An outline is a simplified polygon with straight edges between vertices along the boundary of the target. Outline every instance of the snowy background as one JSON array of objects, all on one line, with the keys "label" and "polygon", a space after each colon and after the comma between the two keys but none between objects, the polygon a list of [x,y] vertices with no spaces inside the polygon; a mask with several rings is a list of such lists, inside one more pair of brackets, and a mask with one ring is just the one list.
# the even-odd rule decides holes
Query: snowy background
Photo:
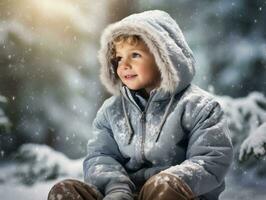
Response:
[{"label": "snowy background", "polygon": [[266,196],[266,158],[265,154],[266,140],[266,0],[203,0],[199,1],[185,0],[140,0],[136,1],[126,0],[47,0],[43,1],[33,0],[0,0],[0,198],[4,200],[21,199],[25,200],[38,199],[46,199],[48,191],[54,183],[65,178],[77,178],[82,180],[82,160],[86,153],[86,143],[90,136],[91,122],[98,108],[108,95],[98,81],[99,65],[97,58],[97,53],[101,31],[108,24],[132,13],[152,9],[161,9],[167,11],[179,24],[190,46],[194,52],[197,64],[197,73],[194,82],[218,97],[228,117],[235,154],[234,161],[226,178],[227,185],[225,191],[221,196],[221,200],[264,200]]}]

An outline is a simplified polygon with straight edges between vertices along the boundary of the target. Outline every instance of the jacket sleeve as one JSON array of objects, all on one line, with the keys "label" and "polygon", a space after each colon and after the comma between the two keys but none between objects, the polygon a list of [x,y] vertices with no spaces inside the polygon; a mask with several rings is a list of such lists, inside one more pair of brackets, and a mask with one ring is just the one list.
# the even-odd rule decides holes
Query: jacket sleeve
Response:
[{"label": "jacket sleeve", "polygon": [[226,120],[219,103],[213,100],[202,100],[192,101],[193,100],[187,102],[182,118],[182,123],[184,131],[188,134],[188,146],[185,161],[179,165],[171,167],[164,171],[175,175],[184,181],[189,186],[196,196],[199,196],[216,188],[222,184],[224,180],[224,177],[229,168],[232,161],[233,154],[232,145],[230,138]]},{"label": "jacket sleeve", "polygon": [[117,144],[114,138],[106,115],[104,105],[100,110],[99,110],[93,123],[93,136],[88,142],[88,152],[83,164],[84,176],[85,182],[90,183],[94,185],[105,195],[109,194],[113,192],[118,192],[127,193],[131,196],[132,191],[135,187],[133,183],[130,179],[126,171],[123,167],[123,165],[126,161],[122,156],[120,152]]}]

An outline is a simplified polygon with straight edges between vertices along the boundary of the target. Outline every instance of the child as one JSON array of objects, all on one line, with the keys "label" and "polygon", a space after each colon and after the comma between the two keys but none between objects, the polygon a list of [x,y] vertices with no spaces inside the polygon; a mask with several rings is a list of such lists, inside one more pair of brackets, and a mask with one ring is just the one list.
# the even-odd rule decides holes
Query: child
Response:
[{"label": "child", "polygon": [[114,95],[106,100],[98,112],[93,124],[93,138],[88,143],[88,154],[84,162],[85,183],[74,180],[66,180],[55,185],[50,192],[48,199],[55,199],[59,195],[60,199],[78,199],[131,200],[135,199],[146,200],[177,200],[199,199],[216,200],[224,189],[224,177],[230,165],[232,158],[232,146],[228,134],[227,124],[220,106],[212,96],[191,83],[195,72],[193,55],[175,21],[166,12],[155,10],[132,15],[107,27],[102,36],[99,58],[101,65],[101,79],[107,90]]}]

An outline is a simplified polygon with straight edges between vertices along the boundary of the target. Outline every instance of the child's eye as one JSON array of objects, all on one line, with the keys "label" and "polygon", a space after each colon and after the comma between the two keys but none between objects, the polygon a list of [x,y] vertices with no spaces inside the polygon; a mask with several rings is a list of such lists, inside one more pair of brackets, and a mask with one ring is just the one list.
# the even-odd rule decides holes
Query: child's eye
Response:
[{"label": "child's eye", "polygon": [[122,57],[116,57],[115,60],[118,64],[120,61],[121,61]]},{"label": "child's eye", "polygon": [[132,58],[137,58],[142,56],[138,53],[134,52],[133,54],[132,52]]}]

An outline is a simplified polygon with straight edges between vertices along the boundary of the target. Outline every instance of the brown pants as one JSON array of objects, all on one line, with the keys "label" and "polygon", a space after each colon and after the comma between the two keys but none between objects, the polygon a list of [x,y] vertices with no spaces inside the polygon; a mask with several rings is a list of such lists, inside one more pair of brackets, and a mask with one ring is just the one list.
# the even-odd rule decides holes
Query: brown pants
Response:
[{"label": "brown pants", "polygon": [[[172,175],[162,173],[153,176],[146,182],[139,193],[140,194],[134,194],[134,199],[137,200],[197,200],[194,198],[190,188],[176,177]],[[102,200],[103,196],[93,185],[89,185],[77,180],[72,180],[71,179],[60,182],[53,186],[48,195],[48,200]]]}]

